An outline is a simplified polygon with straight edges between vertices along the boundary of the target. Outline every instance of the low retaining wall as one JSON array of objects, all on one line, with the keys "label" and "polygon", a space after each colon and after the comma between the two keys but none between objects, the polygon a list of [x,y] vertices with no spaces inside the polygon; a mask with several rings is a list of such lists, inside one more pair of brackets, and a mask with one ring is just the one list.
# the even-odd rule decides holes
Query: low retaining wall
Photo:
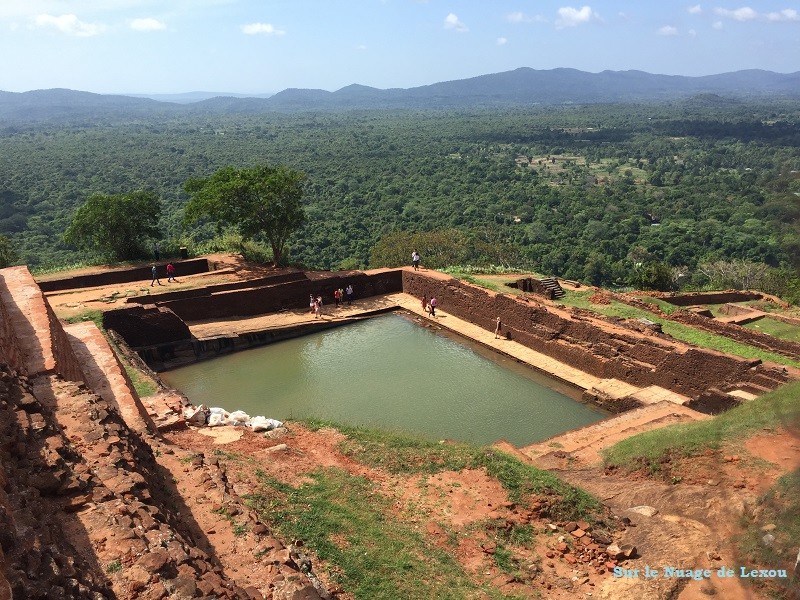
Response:
[{"label": "low retaining wall", "polygon": [[403,291],[416,296],[436,296],[442,310],[492,331],[496,317],[500,316],[504,327],[515,341],[593,375],[605,378],[615,378],[642,387],[656,385],[692,397],[697,397],[711,387],[723,388],[749,381],[757,373],[766,373],[765,380],[772,380],[775,386],[787,379],[782,372],[761,366],[759,360],[748,360],[693,347],[682,353],[656,337],[611,333],[590,322],[589,312],[575,310],[566,318],[541,306],[492,292],[451,279],[444,280],[405,270],[403,274]]},{"label": "low retaining wall", "polygon": [[660,299],[677,306],[687,306],[713,304],[721,304],[759,300],[764,298],[764,294],[757,292],[746,290],[727,290],[720,292],[705,292],[653,295]]},{"label": "low retaining wall", "polygon": [[[151,266],[145,266],[121,270],[111,270],[104,272],[77,276],[61,279],[49,280],[38,282],[39,288],[44,292],[50,292],[71,289],[92,287],[140,281],[151,281]],[[177,261],[172,263],[175,267],[177,276],[184,276],[207,272],[214,269],[212,264],[205,257],[183,261]],[[158,262],[157,267],[158,276],[166,279],[166,262]]]},{"label": "low retaining wall", "polygon": [[213,358],[234,352],[258,347],[350,324],[375,315],[393,311],[394,308],[378,310],[352,318],[333,321],[315,321],[284,328],[242,333],[237,335],[216,337],[212,339],[202,340],[193,339],[137,348],[135,351],[138,356],[150,369],[159,372]]},{"label": "low retaining wall", "polygon": [[223,284],[213,285],[201,288],[130,297],[125,300],[126,303],[139,304],[155,304],[173,300],[178,300],[190,298],[206,297],[214,293],[275,285],[282,283],[301,281],[307,281],[308,279],[305,273],[301,271],[285,273],[249,280]]},{"label": "low retaining wall", "polygon": [[103,314],[103,328],[116,331],[131,348],[169,343],[191,339],[192,335],[186,323],[182,320],[172,311],[166,308],[148,305],[108,311]]},{"label": "low retaining wall", "polygon": [[306,279],[271,286],[219,292],[200,298],[190,298],[169,300],[158,305],[169,309],[186,322],[229,318],[233,316],[251,316],[289,309],[309,308],[309,295],[321,295],[326,303],[333,304],[333,290],[353,285],[355,299],[403,291],[401,272],[397,270],[382,270],[368,273],[360,272],[345,275],[335,275],[315,280]]},{"label": "low retaining wall", "polygon": [[711,316],[705,316],[701,313],[689,310],[678,310],[668,315],[664,313],[656,306],[633,298],[628,295],[614,295],[615,299],[630,305],[653,313],[664,319],[683,324],[737,341],[796,360],[800,360],[800,343],[781,339],[755,330],[742,327],[737,324],[726,323],[715,319]]},{"label": "low retaining wall", "polygon": [[697,315],[689,311],[681,310],[673,313],[669,316],[671,320],[713,333],[796,360],[800,360],[800,343],[782,339],[734,324],[726,323],[710,318]]}]

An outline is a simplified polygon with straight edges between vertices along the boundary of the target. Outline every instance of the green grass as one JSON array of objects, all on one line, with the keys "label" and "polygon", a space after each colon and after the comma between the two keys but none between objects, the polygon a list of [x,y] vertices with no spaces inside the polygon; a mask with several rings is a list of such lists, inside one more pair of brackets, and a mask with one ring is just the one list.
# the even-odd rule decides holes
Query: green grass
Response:
[{"label": "green grass", "polygon": [[112,561],[106,565],[106,572],[110,574],[116,573],[122,570],[122,565],[121,560],[117,559]]},{"label": "green grass", "polygon": [[501,595],[472,582],[452,554],[430,544],[416,527],[396,521],[391,514],[391,500],[385,496],[367,479],[336,469],[320,469],[309,476],[311,480],[296,487],[281,483],[259,471],[259,477],[263,485],[262,492],[247,498],[247,502],[284,537],[300,539],[331,567],[333,580],[356,599],[372,600],[404,598],[408,600],[436,598],[448,599],[502,597]]},{"label": "green grass", "polygon": [[588,310],[602,315],[627,319],[633,319],[642,318],[650,320],[655,320],[661,323],[663,332],[680,341],[697,346],[745,358],[773,362],[800,368],[800,362],[775,353],[766,351],[719,335],[707,332],[665,319],[660,320],[649,312],[614,300],[609,304],[594,304],[588,301],[593,291],[569,292],[559,301],[566,305]]},{"label": "green grass", "polygon": [[711,419],[687,424],[678,424],[642,433],[624,440],[603,452],[606,464],[626,469],[632,469],[644,465],[657,465],[661,459],[670,455],[689,456],[695,455],[707,449],[718,449],[725,443],[738,441],[760,429],[773,429],[783,426],[793,429],[800,428],[800,382],[793,382],[749,402],[745,403]]},{"label": "green grass", "polygon": [[77,323],[81,322],[92,321],[102,330],[102,323],[103,313],[101,310],[91,309],[64,319],[67,323]]},{"label": "green grass", "polygon": [[372,429],[334,424],[322,421],[308,420],[305,425],[313,429],[329,426],[334,427],[347,437],[340,444],[340,450],[346,455],[368,466],[383,469],[394,474],[433,474],[448,470],[456,471],[485,468],[488,474],[499,481],[507,492],[511,501],[524,504],[531,494],[551,495],[557,500],[551,504],[551,518],[564,520],[591,519],[594,512],[600,508],[599,502],[589,494],[566,484],[551,473],[538,469],[494,448],[452,442],[444,443],[431,442],[420,438]]},{"label": "green grass", "polygon": [[127,374],[131,381],[137,394],[141,398],[150,396],[155,394],[158,389],[157,385],[150,379],[128,364],[124,361],[122,361]]},{"label": "green grass", "polygon": [[[430,541],[420,523],[432,517],[424,507],[412,502],[409,507],[398,509],[395,496],[366,478],[333,468],[319,468],[298,485],[286,484],[263,472],[256,471],[262,486],[245,500],[283,538],[303,540],[307,548],[321,559],[333,580],[356,599],[502,598],[509,599],[477,575],[465,572],[452,551],[461,535],[474,535],[496,540],[498,552],[493,556],[497,567],[510,574],[525,576],[520,570],[519,551],[532,545],[536,533],[527,523],[511,529],[492,521],[472,524],[466,532],[449,531],[444,549]],[[339,449],[346,455],[367,466],[399,476],[430,475],[447,470],[484,469],[507,489],[508,499],[524,507],[536,496],[539,500],[545,496],[549,518],[556,520],[586,519],[596,523],[601,506],[594,497],[566,484],[551,474],[522,463],[512,456],[491,448],[458,443],[436,443],[406,435],[341,425],[309,419],[303,423],[312,430],[333,426],[345,435]],[[428,489],[424,477],[419,486]]]},{"label": "green grass", "polygon": [[666,314],[672,314],[678,307],[664,300],[647,296],[637,297],[637,299],[647,304],[651,304],[655,307],[659,309]]},{"label": "green grass", "polygon": [[744,325],[744,327],[770,335],[777,338],[795,342],[800,342],[800,327],[774,319],[768,317],[764,317],[756,321]]}]

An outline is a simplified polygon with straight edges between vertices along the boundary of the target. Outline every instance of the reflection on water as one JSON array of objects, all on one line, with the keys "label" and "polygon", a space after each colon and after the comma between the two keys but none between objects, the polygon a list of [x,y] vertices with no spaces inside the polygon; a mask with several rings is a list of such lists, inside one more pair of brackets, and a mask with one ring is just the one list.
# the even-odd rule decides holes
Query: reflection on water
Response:
[{"label": "reflection on water", "polygon": [[413,432],[432,440],[452,439],[484,444],[504,439],[519,447],[601,419],[606,414],[584,405],[547,386],[559,387],[555,381],[542,385],[542,376],[504,357],[476,349],[419,326],[401,315],[385,315],[347,326],[230,355],[163,373],[164,381],[186,394],[195,405],[204,404],[280,419],[312,417],[350,424]]}]

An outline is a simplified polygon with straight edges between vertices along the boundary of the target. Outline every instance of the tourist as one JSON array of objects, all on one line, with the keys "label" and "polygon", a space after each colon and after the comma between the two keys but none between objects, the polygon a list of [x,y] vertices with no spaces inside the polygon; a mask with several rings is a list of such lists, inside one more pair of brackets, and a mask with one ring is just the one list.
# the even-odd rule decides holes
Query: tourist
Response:
[{"label": "tourist", "polygon": [[151,284],[151,288],[157,282],[159,286],[163,285],[161,284],[157,274],[157,268],[155,264],[153,264],[151,268],[151,273],[152,277]]},{"label": "tourist", "polygon": [[412,253],[412,264],[415,271],[417,271],[419,267],[420,261],[420,256],[419,254],[415,249]]},{"label": "tourist", "polygon": [[423,312],[428,312],[428,307],[427,298],[426,294],[423,294],[421,302]]},{"label": "tourist", "polygon": [[496,319],[495,335],[495,339],[499,339],[501,332],[501,320],[499,316]]},{"label": "tourist", "polygon": [[316,308],[315,306],[316,302],[315,298],[313,294],[310,294],[309,305],[310,309],[310,313],[312,313],[312,314],[316,312]]},{"label": "tourist", "polygon": [[317,297],[316,302],[318,309],[319,316],[322,317],[323,313],[323,300],[321,295]]},{"label": "tourist", "polygon": [[435,310],[438,304],[437,299],[433,296],[432,296],[429,303],[429,310],[431,317],[436,317],[435,312]]},{"label": "tourist", "polygon": [[320,318],[321,314],[321,305],[318,299],[313,299],[313,304],[312,304],[315,317],[315,319]]},{"label": "tourist", "polygon": [[174,275],[175,271],[175,267],[174,266],[171,262],[166,266],[166,270],[168,277],[167,281],[169,282],[172,281],[177,282],[177,280]]},{"label": "tourist", "polygon": [[340,307],[340,303],[342,298],[342,294],[341,289],[335,289],[333,295],[336,309]]},{"label": "tourist", "polygon": [[352,284],[348,284],[345,291],[345,295],[347,300],[348,305],[352,305],[353,295],[354,294]]}]

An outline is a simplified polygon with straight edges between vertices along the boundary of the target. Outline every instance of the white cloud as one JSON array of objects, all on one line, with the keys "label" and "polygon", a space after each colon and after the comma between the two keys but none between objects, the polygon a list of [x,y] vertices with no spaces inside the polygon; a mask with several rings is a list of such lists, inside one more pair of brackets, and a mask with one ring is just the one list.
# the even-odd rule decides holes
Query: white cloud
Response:
[{"label": "white cloud", "polygon": [[241,27],[242,32],[247,35],[256,35],[260,34],[269,35],[281,36],[285,34],[285,31],[277,29],[271,24],[267,23],[253,23],[249,24],[243,25]]},{"label": "white cloud", "polygon": [[34,23],[36,27],[49,28],[54,28],[67,35],[79,37],[92,37],[100,34],[106,29],[105,25],[93,23],[81,22],[75,14],[67,14],[56,16],[45,14],[39,14],[34,19]]},{"label": "white cloud", "polygon": [[758,19],[758,13],[753,9],[747,6],[732,10],[721,8],[715,8],[715,12],[717,15],[733,19],[742,22]]},{"label": "white cloud", "polygon": [[673,26],[663,26],[657,30],[657,34],[663,36],[675,36],[679,35],[678,29]]},{"label": "white cloud", "polygon": [[517,24],[520,23],[540,23],[547,22],[546,18],[540,15],[527,15],[520,11],[516,11],[518,12],[513,12],[506,15],[506,21]]},{"label": "white cloud", "polygon": [[138,31],[154,31],[165,30],[167,27],[165,23],[153,18],[138,18],[132,20],[130,24],[131,29]]},{"label": "white cloud", "polygon": [[498,37],[496,41],[496,44],[499,46],[506,45],[508,41],[507,38],[503,37]]},{"label": "white cloud", "polygon": [[700,4],[689,7],[687,10],[690,14],[701,14],[702,12],[702,8]]},{"label": "white cloud", "polygon": [[723,23],[720,21],[716,21],[712,24],[712,28],[716,30],[722,30],[723,28]]},{"label": "white cloud", "polygon": [[691,38],[695,38],[697,35],[697,31],[694,29],[690,29],[688,30],[688,34]]},{"label": "white cloud", "polygon": [[556,25],[560,28],[567,27],[572,27],[587,23],[591,21],[599,18],[597,13],[588,5],[578,9],[571,7],[560,7],[557,12],[559,17],[556,21]]},{"label": "white cloud", "polygon": [[767,20],[771,21],[786,22],[796,21],[800,21],[800,14],[797,10],[793,9],[784,9],[777,12],[771,12],[766,15]]},{"label": "white cloud", "polygon": [[453,13],[449,13],[444,20],[444,29],[451,29],[460,32],[465,32],[469,31],[468,27]]},{"label": "white cloud", "polygon": [[363,44],[360,44],[355,47],[356,50],[361,51],[365,51],[367,50],[367,46]]}]

